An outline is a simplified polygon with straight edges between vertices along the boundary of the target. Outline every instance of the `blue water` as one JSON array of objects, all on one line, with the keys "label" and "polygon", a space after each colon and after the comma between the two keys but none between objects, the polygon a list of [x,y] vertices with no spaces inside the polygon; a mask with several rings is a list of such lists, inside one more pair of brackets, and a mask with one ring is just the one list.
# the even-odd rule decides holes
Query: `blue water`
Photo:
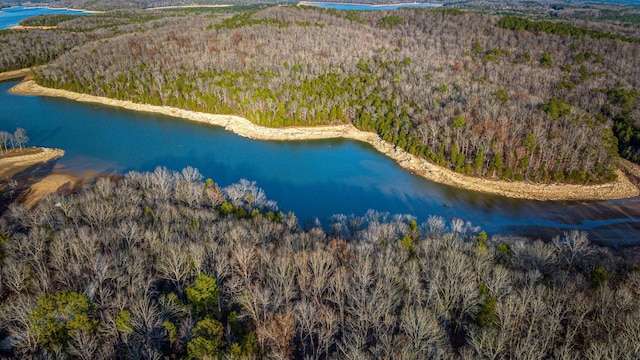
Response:
[{"label": "blue water", "polygon": [[91,14],[89,12],[78,10],[60,9],[56,9],[40,7],[25,7],[20,6],[16,7],[5,8],[0,11],[0,30],[10,28],[17,25],[24,19],[40,15],[57,14]]},{"label": "blue water", "polygon": [[378,5],[357,4],[337,3],[306,2],[305,4],[308,5],[323,8],[341,10],[369,11],[394,10],[401,8],[426,8],[439,7],[443,4],[427,3],[406,3],[400,4]]},{"label": "blue water", "polygon": [[430,182],[405,170],[367,144],[348,140],[332,140],[293,142],[275,142],[250,140],[216,127],[163,116],[140,113],[109,107],[53,98],[11,95],[6,91],[17,82],[0,82],[0,130],[13,132],[17,127],[24,127],[33,145],[61,148],[67,152],[57,163],[54,171],[78,174],[91,170],[107,174],[123,174],[131,170],[152,171],[160,164],[176,171],[192,165],[223,187],[245,178],[256,182],[283,211],[294,211],[302,226],[317,217],[325,226],[330,215],[341,213],[362,216],[369,209],[385,212],[416,215],[419,223],[426,221],[429,215],[440,215],[446,219],[461,218],[493,234],[502,233],[531,235],[548,239],[569,229],[585,229],[593,240],[613,246],[635,244],[640,246],[640,199],[584,203],[548,202],[516,200],[470,192]]},{"label": "blue water", "polygon": [[[395,10],[401,8],[430,8],[443,6],[443,4],[431,3],[406,3],[398,4],[380,5],[358,4],[335,3],[317,2],[304,2],[308,5],[323,8],[341,10],[369,11],[382,10]],[[582,2],[587,3],[591,2],[596,3],[607,3],[623,5],[640,6],[640,0],[574,0],[574,2]]]}]

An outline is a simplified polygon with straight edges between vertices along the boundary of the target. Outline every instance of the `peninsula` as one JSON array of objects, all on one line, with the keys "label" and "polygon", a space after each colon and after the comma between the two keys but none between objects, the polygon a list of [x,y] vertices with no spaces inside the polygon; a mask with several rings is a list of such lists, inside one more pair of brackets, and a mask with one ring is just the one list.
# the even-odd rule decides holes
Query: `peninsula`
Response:
[{"label": "peninsula", "polygon": [[10,179],[17,174],[35,165],[47,163],[60,158],[64,155],[64,150],[59,149],[31,147],[20,150],[12,150],[11,152],[0,155],[0,181]]}]

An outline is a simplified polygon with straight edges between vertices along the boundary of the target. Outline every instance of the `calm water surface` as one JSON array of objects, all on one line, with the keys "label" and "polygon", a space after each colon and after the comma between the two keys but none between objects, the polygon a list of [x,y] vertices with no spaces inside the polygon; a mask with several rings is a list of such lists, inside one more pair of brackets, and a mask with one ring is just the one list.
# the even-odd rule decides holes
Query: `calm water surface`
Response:
[{"label": "calm water surface", "polygon": [[10,28],[19,24],[20,21],[26,18],[42,15],[57,14],[91,14],[88,12],[79,10],[57,9],[38,7],[25,7],[20,6],[16,7],[5,8],[0,11],[0,30]]},{"label": "calm water surface", "polygon": [[150,171],[161,165],[177,171],[189,165],[197,167],[205,177],[210,177],[221,186],[226,186],[243,178],[255,181],[283,211],[294,211],[302,225],[316,217],[325,225],[331,215],[341,213],[361,216],[369,209],[385,212],[416,215],[419,223],[426,221],[430,214],[439,215],[447,219],[461,218],[491,233],[512,233],[548,238],[574,228],[587,230],[593,240],[613,246],[640,244],[640,199],[584,203],[548,202],[516,200],[465,191],[427,181],[406,171],[367,144],[346,140],[332,140],[293,142],[275,142],[250,140],[225,131],[221,128],[158,115],[153,115],[53,98],[11,95],[6,91],[17,82],[0,82],[0,130],[13,131],[18,127],[24,127],[31,139],[30,144],[65,149],[66,155],[57,162],[56,171],[80,174],[90,169],[109,174],[123,174],[131,170]]},{"label": "calm water surface", "polygon": [[426,8],[439,7],[443,4],[427,3],[409,3],[381,5],[373,5],[349,3],[306,2],[307,5],[323,8],[329,9],[344,10],[367,11],[371,11],[394,10],[401,8]]}]

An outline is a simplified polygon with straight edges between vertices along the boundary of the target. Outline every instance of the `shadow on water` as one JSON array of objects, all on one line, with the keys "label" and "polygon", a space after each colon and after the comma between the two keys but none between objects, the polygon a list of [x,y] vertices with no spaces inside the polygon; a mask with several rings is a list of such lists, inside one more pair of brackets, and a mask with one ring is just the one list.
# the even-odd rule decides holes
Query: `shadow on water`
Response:
[{"label": "shadow on water", "polygon": [[0,180],[0,189],[2,193],[0,197],[0,214],[4,212],[9,205],[13,202],[22,202],[27,195],[31,186],[37,183],[53,172],[57,161],[56,160],[45,163],[35,164],[13,175],[10,179]]}]

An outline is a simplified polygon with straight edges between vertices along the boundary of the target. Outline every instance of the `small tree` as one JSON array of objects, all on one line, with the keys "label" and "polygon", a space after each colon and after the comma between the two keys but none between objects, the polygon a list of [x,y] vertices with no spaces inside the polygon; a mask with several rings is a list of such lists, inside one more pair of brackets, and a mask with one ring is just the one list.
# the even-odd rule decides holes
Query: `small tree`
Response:
[{"label": "small tree", "polygon": [[188,286],[185,291],[188,303],[191,305],[198,314],[209,314],[213,313],[217,315],[217,310],[219,298],[220,298],[221,290],[217,285],[216,280],[214,277],[201,273],[196,279],[193,286]]},{"label": "small tree", "polygon": [[38,299],[38,305],[34,308],[30,317],[36,337],[42,346],[48,349],[54,349],[59,346],[66,347],[69,341],[75,334],[80,332],[91,333],[95,332],[98,326],[98,320],[93,318],[96,307],[86,295],[80,293],[68,291],[60,291]]},{"label": "small tree", "polygon": [[210,317],[206,317],[206,318],[198,322],[192,331],[192,338],[187,345],[187,351],[190,358],[199,359],[211,359],[218,358],[221,354],[221,349],[225,344],[223,337],[224,333],[223,325],[216,320]]},{"label": "small tree", "polygon": [[540,65],[545,68],[552,68],[553,66],[553,62],[550,53],[546,52],[543,52],[543,53],[540,60]]},{"label": "small tree", "polygon": [[9,143],[11,142],[12,144],[13,140],[13,136],[11,133],[4,131],[0,131],[0,152],[4,153],[9,147]]},{"label": "small tree", "polygon": [[13,135],[14,147],[16,146],[20,148],[22,150],[24,146],[28,143],[29,139],[29,138],[26,133],[26,130],[22,128],[17,128]]}]

